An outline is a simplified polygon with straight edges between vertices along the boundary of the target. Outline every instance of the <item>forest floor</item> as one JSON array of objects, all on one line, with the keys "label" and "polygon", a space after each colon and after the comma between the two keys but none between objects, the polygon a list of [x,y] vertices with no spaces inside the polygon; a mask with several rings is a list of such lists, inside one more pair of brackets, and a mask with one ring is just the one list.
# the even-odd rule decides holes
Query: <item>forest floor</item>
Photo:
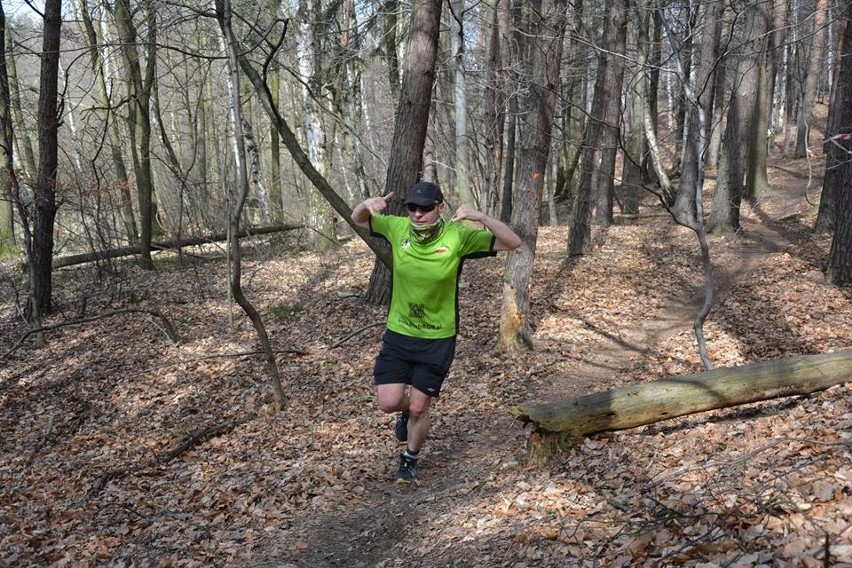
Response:
[{"label": "forest floor", "polygon": [[[156,272],[141,272],[129,264],[63,269],[56,274],[54,293],[58,308],[42,349],[28,336],[18,310],[24,293],[8,265],[0,271],[0,563],[9,566],[493,567],[636,566],[852,566],[852,383],[814,394],[693,415],[627,431],[595,435],[540,466],[524,462],[529,432],[511,417],[509,408],[702,370],[691,326],[702,300],[703,278],[697,240],[649,199],[638,218],[622,220],[596,237],[593,254],[565,263],[565,226],[541,228],[531,293],[535,349],[508,355],[496,349],[504,255],[465,264],[458,356],[434,411],[432,433],[420,461],[419,484],[399,487],[391,481],[402,446],[392,436],[393,417],[377,411],[370,372],[380,344],[384,310],[362,301],[374,258],[358,238],[324,254],[307,253],[291,240],[262,240],[245,252],[243,287],[268,324],[288,397],[283,411],[271,412],[269,379],[251,323],[226,299],[226,261],[209,250],[158,258]],[[809,185],[804,162],[788,160],[769,169],[772,191],[744,209],[741,233],[709,238],[717,282],[715,304],[705,327],[710,357],[717,367],[852,348],[852,290],[831,287],[823,278],[830,238],[811,234],[821,179]],[[158,309],[175,325],[181,341],[173,345],[156,319],[123,309]]]}]

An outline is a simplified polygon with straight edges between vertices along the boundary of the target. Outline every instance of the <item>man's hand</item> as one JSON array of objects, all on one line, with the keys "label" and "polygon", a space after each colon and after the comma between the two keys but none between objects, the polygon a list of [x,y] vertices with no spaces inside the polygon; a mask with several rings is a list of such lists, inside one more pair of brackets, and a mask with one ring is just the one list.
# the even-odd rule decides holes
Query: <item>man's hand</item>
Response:
[{"label": "man's hand", "polygon": [[470,220],[475,222],[482,223],[486,229],[492,232],[495,236],[494,251],[508,251],[518,249],[521,245],[521,240],[508,225],[475,209],[467,204],[462,204],[458,209],[452,219],[452,221]]},{"label": "man's hand", "polygon": [[395,193],[391,192],[386,195],[370,198],[364,201],[364,205],[369,212],[371,216],[378,214],[386,208],[389,201]]},{"label": "man's hand", "polygon": [[369,226],[369,220],[372,216],[377,214],[384,210],[387,206],[389,201],[395,193],[391,192],[384,196],[368,198],[357,205],[353,211],[351,217],[353,221],[357,226],[365,228]]},{"label": "man's hand", "polygon": [[467,204],[462,204],[457,210],[451,220],[455,222],[467,219],[476,222],[481,222],[485,215]]}]

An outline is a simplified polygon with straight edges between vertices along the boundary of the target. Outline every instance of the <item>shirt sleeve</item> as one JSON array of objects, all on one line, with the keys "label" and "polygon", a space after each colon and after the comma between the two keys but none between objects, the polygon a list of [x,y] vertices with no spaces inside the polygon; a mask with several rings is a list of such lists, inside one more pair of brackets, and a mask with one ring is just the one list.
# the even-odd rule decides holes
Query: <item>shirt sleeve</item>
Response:
[{"label": "shirt sleeve", "polygon": [[389,228],[389,222],[390,216],[380,214],[371,216],[369,220],[369,224],[370,234],[373,236],[382,237],[387,239]]},{"label": "shirt sleeve", "polygon": [[471,228],[463,225],[458,225],[461,233],[462,252],[461,257],[475,257],[492,256],[497,255],[493,248],[496,241],[494,234],[487,230]]}]

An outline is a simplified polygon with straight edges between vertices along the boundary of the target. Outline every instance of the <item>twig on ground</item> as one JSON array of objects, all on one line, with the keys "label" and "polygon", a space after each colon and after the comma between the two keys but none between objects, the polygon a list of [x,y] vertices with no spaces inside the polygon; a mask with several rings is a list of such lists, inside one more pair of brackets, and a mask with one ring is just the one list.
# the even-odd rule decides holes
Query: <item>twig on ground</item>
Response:
[{"label": "twig on ground", "polygon": [[18,349],[29,336],[35,334],[57,329],[68,326],[92,322],[109,317],[122,314],[135,313],[144,313],[158,318],[162,324],[162,329],[175,346],[179,343],[180,339],[174,327],[168,318],[157,309],[133,308],[108,312],[92,317],[62,322],[47,326],[43,326],[29,330],[23,334],[11,348],[0,356],[0,360],[5,359]]}]

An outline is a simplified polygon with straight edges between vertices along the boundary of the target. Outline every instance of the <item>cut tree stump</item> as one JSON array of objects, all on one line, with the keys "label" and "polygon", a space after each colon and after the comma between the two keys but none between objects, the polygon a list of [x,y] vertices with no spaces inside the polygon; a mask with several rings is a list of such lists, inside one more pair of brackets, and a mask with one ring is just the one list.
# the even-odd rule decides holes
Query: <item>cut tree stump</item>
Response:
[{"label": "cut tree stump", "polygon": [[782,397],[808,394],[852,381],[852,348],[832,353],[791,357],[730,368],[721,368],[695,374],[672,377],[548,403],[515,407],[512,412],[517,419],[534,425],[529,457],[530,461],[542,461],[555,452],[569,448],[588,435],[601,432],[629,429],[685,415]]}]

